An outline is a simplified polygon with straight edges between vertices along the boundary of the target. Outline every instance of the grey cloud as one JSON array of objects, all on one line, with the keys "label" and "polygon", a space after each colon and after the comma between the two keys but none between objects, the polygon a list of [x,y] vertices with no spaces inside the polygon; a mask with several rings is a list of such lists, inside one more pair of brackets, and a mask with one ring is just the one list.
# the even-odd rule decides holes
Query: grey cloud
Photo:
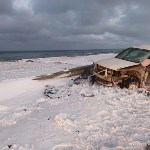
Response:
[{"label": "grey cloud", "polygon": [[12,0],[0,0],[0,14],[10,14],[13,10],[12,5],[12,3],[13,5]]},{"label": "grey cloud", "polygon": [[[127,1],[121,0],[92,0],[94,1],[88,0],[30,0],[24,1],[19,6],[13,4],[17,2],[16,0],[0,0],[0,43],[1,47],[0,50],[8,49],[13,50],[26,50],[49,49],[67,49],[110,48],[120,48],[127,47],[132,45],[150,43],[150,27],[149,29],[150,21],[150,11],[148,7],[150,5],[150,1],[146,0],[147,1],[133,0],[134,1],[126,0]],[[26,5],[25,2],[29,2]]]}]

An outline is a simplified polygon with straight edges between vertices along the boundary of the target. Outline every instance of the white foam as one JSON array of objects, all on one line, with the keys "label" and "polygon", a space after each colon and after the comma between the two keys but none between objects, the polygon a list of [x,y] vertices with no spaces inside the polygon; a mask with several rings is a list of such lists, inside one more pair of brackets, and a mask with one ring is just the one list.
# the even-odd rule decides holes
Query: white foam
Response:
[{"label": "white foam", "polygon": [[[114,54],[105,54],[101,55],[85,56],[76,57],[46,58],[38,59],[32,63],[28,63],[24,61],[14,62],[0,62],[0,71],[5,81],[1,80],[0,85],[0,149],[8,149],[8,145],[12,144],[12,149],[35,150],[33,149],[45,150],[49,149],[58,150],[93,150],[97,149],[106,150],[119,150],[123,149],[140,150],[144,150],[145,145],[150,143],[150,132],[149,128],[150,120],[149,118],[150,114],[150,98],[136,91],[124,90],[117,88],[111,88],[98,85],[90,86],[87,82],[69,87],[67,84],[71,78],[62,78],[43,81],[33,81],[31,75],[39,75],[43,73],[50,73],[89,63],[102,59],[114,56]],[[60,91],[51,98],[46,98],[44,95],[45,85],[54,86]],[[95,97],[89,97],[92,93]],[[84,94],[88,97],[83,97],[82,94]]]}]

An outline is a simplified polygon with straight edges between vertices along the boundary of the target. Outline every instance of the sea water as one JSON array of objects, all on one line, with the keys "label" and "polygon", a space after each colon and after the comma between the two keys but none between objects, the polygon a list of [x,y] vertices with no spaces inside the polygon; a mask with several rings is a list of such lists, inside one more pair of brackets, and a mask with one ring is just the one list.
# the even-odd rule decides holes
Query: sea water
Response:
[{"label": "sea water", "polygon": [[0,61],[13,61],[25,59],[33,59],[38,58],[55,57],[67,56],[72,57],[77,56],[94,55],[104,53],[117,53],[121,51],[121,49],[94,49],[90,50],[49,50],[33,51],[0,51]]}]

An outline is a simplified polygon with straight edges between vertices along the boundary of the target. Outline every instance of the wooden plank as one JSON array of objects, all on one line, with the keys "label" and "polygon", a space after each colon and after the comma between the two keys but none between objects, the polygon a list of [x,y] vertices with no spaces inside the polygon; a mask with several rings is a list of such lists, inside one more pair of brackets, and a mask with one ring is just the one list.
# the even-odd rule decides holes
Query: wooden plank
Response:
[{"label": "wooden plank", "polygon": [[58,77],[67,77],[74,76],[82,74],[85,70],[91,70],[92,71],[94,67],[94,64],[90,64],[92,65],[81,66],[81,67],[72,68],[67,70],[61,71],[48,75],[44,75],[38,76],[32,80],[43,80],[52,79]]}]

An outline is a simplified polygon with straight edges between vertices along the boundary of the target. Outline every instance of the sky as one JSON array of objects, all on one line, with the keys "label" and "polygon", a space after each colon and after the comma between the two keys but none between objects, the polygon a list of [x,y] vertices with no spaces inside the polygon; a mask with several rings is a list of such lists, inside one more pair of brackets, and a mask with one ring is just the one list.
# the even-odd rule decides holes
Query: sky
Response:
[{"label": "sky", "polygon": [[150,10],[149,8],[150,4],[150,0],[0,0],[0,51],[15,50],[60,50],[69,49],[73,50],[80,49],[98,49],[125,48],[130,46],[148,44],[150,43]]}]

